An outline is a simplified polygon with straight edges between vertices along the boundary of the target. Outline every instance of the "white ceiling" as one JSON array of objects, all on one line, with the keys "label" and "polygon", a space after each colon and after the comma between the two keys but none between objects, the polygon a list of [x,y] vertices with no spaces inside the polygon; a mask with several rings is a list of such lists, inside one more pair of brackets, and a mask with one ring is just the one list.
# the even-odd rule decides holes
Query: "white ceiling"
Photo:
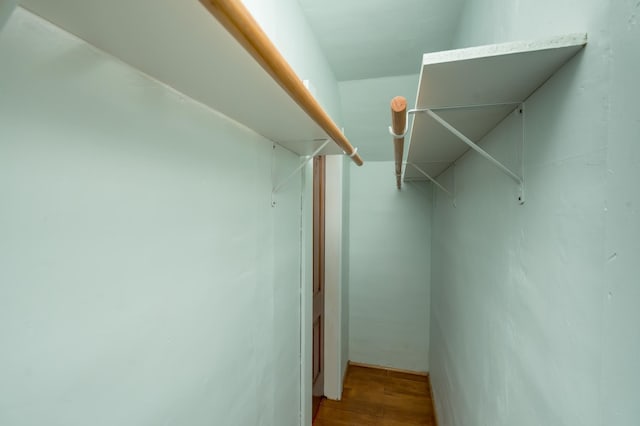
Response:
[{"label": "white ceiling", "polygon": [[412,74],[417,74],[420,69],[422,54],[451,48],[452,40],[457,28],[460,11],[465,0],[298,0],[329,61],[339,81]]}]

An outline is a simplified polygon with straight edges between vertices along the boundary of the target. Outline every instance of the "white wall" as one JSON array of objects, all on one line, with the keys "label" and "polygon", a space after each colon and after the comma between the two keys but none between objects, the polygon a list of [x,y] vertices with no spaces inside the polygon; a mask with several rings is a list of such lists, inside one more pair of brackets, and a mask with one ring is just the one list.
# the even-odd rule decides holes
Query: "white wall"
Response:
[{"label": "white wall", "polygon": [[343,280],[343,200],[343,182],[344,156],[326,156],[325,207],[326,211],[325,224],[325,276],[324,295],[325,299],[324,326],[324,394],[328,399],[341,400],[344,370],[342,362],[343,350],[343,307],[348,301],[343,300],[343,287],[348,286]]},{"label": "white wall", "polygon": [[[309,26],[297,0],[243,0],[244,4],[281,53],[285,57],[301,80],[307,80],[311,92],[339,127],[343,122],[339,91],[335,76],[324,55],[313,32]],[[303,279],[301,301],[302,299],[302,353],[301,366],[303,373],[301,386],[303,390],[301,414],[303,424],[311,424],[311,338],[312,297],[309,293],[312,288],[312,221],[312,184],[311,163],[303,172],[304,177],[303,190],[303,242],[301,248],[304,258],[302,274]],[[336,340],[336,348],[340,346]]]},{"label": "white wall", "polygon": [[351,361],[408,370],[424,372],[428,370],[430,273],[431,207],[432,194],[430,185],[423,182],[406,183],[400,192],[396,188],[393,162],[367,162],[365,166],[351,171],[350,239],[349,244],[350,266],[349,289],[350,315],[349,322],[349,357]]},{"label": "white wall", "polygon": [[[444,195],[438,194],[434,214],[431,344],[430,365],[437,409],[442,426],[505,425],[638,425],[637,359],[640,348],[635,324],[640,319],[632,301],[637,294],[637,280],[631,265],[638,256],[637,198],[638,152],[636,148],[638,108],[635,104],[637,59],[630,55],[640,48],[633,16],[638,7],[630,2],[616,5],[610,17],[610,1],[532,1],[481,0],[468,3],[459,28],[458,46],[536,38],[579,31],[589,32],[589,46],[563,68],[526,102],[524,147],[526,204],[518,206],[512,181],[475,154],[466,154],[448,174],[455,173],[457,208],[452,207]],[[513,116],[482,141],[488,151],[507,160],[512,159],[521,131]]]},{"label": "white wall", "polygon": [[396,96],[403,96],[407,98],[408,108],[413,108],[415,104],[419,75],[414,75],[398,76],[361,80],[343,81],[338,84],[341,99],[346,135],[354,146],[358,147],[360,154],[368,161],[390,161],[394,159],[392,140],[387,128],[391,123],[390,100]]},{"label": "white wall", "polygon": [[480,45],[508,41],[537,39],[550,36],[584,32],[588,31],[591,36],[590,46],[606,44],[606,33],[599,33],[607,28],[606,18],[608,14],[611,0],[563,0],[559,1],[547,0],[534,1],[530,0],[511,1],[499,0],[476,0],[466,2],[461,16],[456,38],[454,42],[454,48]]},{"label": "white wall", "polygon": [[0,0],[0,32],[10,17],[15,8],[17,4],[17,0]]},{"label": "white wall", "polygon": [[270,207],[272,182],[286,176],[298,162],[298,158],[247,129],[161,85],[23,11],[18,11],[0,35],[0,199],[0,342],[0,425],[202,425],[215,423],[234,425],[299,425],[300,371],[300,181],[295,179],[278,194],[278,207]]},{"label": "white wall", "polygon": [[637,364],[640,357],[640,311],[637,304],[640,299],[640,288],[638,274],[638,261],[640,257],[640,165],[640,113],[637,101],[640,97],[640,87],[637,80],[640,67],[640,24],[638,20],[640,9],[638,0],[612,1],[610,20],[611,29],[612,81],[609,135],[608,134],[605,230],[606,236],[604,254],[607,260],[605,267],[605,284],[601,294],[604,302],[602,389],[601,424],[628,426],[640,424],[640,369]]},{"label": "white wall", "polygon": [[[272,357],[263,357],[258,351],[253,355],[264,361],[257,363],[266,378],[264,385],[259,383],[255,391],[262,398],[267,397],[268,403],[258,408],[264,413],[269,413],[269,417],[263,417],[261,425],[300,425],[303,405],[301,387],[303,385],[304,365],[301,361],[302,344],[301,339],[302,310],[301,289],[303,282],[303,250],[301,230],[303,223],[301,213],[301,193],[304,176],[294,177],[277,193],[277,204],[270,214],[262,218],[263,225],[271,226],[272,235],[270,241],[273,246],[273,270],[271,276],[258,277],[258,286],[261,287],[261,278],[266,278],[267,285],[257,295],[261,303],[267,302],[267,309],[271,309],[271,317],[266,317],[271,333],[263,333],[261,342]],[[276,145],[272,159],[273,182],[282,182],[299,163],[300,158]],[[262,395],[265,384],[270,395]],[[269,405],[269,398],[273,398],[273,404]],[[251,312],[245,312],[246,316],[252,316]]]}]

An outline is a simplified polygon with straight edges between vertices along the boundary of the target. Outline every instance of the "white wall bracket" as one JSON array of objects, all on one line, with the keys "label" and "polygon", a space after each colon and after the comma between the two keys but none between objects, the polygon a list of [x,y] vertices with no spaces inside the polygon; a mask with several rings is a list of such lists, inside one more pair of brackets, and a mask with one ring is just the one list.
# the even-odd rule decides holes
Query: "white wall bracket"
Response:
[{"label": "white wall bracket", "polygon": [[[500,162],[457,129],[433,110],[436,108],[426,108],[424,109],[413,109],[408,111],[407,114],[426,113],[447,130],[453,134],[470,148],[475,151],[515,181],[519,185],[518,198],[518,202],[523,205],[525,201],[524,192],[524,179],[523,174],[517,174]],[[520,103],[519,112],[522,116],[524,113],[524,105]],[[435,181],[422,171],[418,169],[419,171],[433,182]],[[471,107],[488,106],[494,106],[498,104],[493,104],[489,105],[475,105]],[[524,128],[523,126],[522,142],[524,145]],[[501,104],[502,105],[519,105],[516,103]],[[522,154],[520,158],[522,165]],[[464,107],[455,107],[458,108],[466,108]]]},{"label": "white wall bracket", "polygon": [[[321,146],[314,151],[311,155],[302,157],[302,159],[299,165],[284,179],[278,184],[273,187],[271,197],[271,206],[275,208],[276,204],[275,195],[286,185],[288,181],[292,178],[307,164],[309,160],[313,158],[321,152],[327,145],[332,140],[327,139]],[[357,152],[357,148],[354,153]]]},{"label": "white wall bracket", "polygon": [[398,134],[394,133],[392,126],[389,126],[388,129],[390,135],[395,138],[398,139],[406,137],[406,136],[408,132],[408,112],[407,114],[407,118],[405,127],[402,133],[400,134]]},{"label": "white wall bracket", "polygon": [[438,182],[436,179],[432,177],[421,168],[418,166],[412,163],[404,163],[405,165],[409,165],[411,166],[430,181],[438,188],[444,192],[450,197],[453,199],[454,198],[454,194]]}]

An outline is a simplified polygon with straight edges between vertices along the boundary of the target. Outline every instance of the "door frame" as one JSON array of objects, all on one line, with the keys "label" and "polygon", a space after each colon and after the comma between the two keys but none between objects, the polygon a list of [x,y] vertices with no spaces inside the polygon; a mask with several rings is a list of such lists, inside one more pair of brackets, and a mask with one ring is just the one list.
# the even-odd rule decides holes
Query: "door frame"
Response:
[{"label": "door frame", "polygon": [[[312,420],[312,333],[313,297],[312,293],[313,279],[313,161],[309,160],[303,170],[301,205],[301,237],[300,246],[301,260],[300,299],[301,305],[300,328],[300,369],[301,390],[300,407],[300,426],[312,426]],[[347,283],[343,283],[342,276],[343,267],[342,262],[342,244],[335,241],[343,239],[332,230],[325,238],[325,291],[331,291],[336,295],[328,300],[325,292],[325,313],[330,312],[333,324],[325,324],[325,394],[332,399],[340,398],[346,367],[342,354],[343,349],[347,349],[348,335],[343,334],[343,321],[348,322],[348,303],[344,296]],[[340,235],[345,231],[342,221],[342,212],[344,208],[342,185],[336,184],[348,178],[350,164],[345,164],[344,156],[327,156],[326,171],[327,181],[331,181],[331,189],[327,186],[326,202],[327,218],[340,219]],[[340,261],[339,266],[327,270],[327,263]],[[340,253],[326,248],[340,246]],[[339,209],[335,204],[339,202]],[[325,314],[325,320],[329,317]]]},{"label": "door frame", "polygon": [[301,395],[300,402],[300,426],[312,426],[312,337],[313,296],[312,292],[313,278],[313,162],[310,158],[303,170],[301,202],[301,234],[300,245],[301,261],[300,294],[301,310],[300,321],[300,391]]},{"label": "door frame", "polygon": [[348,348],[348,285],[343,274],[343,260],[348,253],[342,252],[345,248],[344,239],[349,236],[344,234],[348,229],[348,218],[344,217],[347,200],[344,199],[345,172],[345,168],[350,167],[343,156],[327,156],[325,163],[326,170],[325,183],[325,209],[327,213],[325,217],[325,286],[324,363],[324,393],[327,398],[335,400],[341,399],[347,362],[346,352]]}]

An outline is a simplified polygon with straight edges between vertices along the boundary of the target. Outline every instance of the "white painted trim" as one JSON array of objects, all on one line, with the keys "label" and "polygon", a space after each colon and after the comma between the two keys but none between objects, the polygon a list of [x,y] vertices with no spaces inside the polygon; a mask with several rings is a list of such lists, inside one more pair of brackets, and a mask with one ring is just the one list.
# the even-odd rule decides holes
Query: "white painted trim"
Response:
[{"label": "white painted trim", "polygon": [[300,426],[312,426],[312,368],[311,364],[312,358],[312,316],[313,312],[312,299],[312,293],[313,229],[312,223],[313,201],[313,164],[310,160],[303,169],[302,178],[301,211],[301,244],[300,248],[301,256],[300,297],[300,345],[300,376],[301,382],[300,397]]},{"label": "white painted trim", "polygon": [[342,303],[342,248],[343,174],[343,156],[326,156],[326,172],[325,259],[325,282],[324,349],[324,393],[327,398],[335,400],[341,399],[342,393]]},{"label": "white painted trim", "polygon": [[[344,160],[342,156],[326,156],[326,171],[325,278],[325,363],[324,393],[328,398],[339,399],[342,393],[343,379],[346,369],[341,365],[342,341],[342,232],[343,174]],[[313,228],[312,223],[313,201],[313,168],[311,164],[303,170],[303,192],[301,200],[302,217],[301,222],[301,253],[302,257],[301,272],[301,409],[301,426],[312,426],[312,380],[311,373],[312,347],[312,277]]]}]

